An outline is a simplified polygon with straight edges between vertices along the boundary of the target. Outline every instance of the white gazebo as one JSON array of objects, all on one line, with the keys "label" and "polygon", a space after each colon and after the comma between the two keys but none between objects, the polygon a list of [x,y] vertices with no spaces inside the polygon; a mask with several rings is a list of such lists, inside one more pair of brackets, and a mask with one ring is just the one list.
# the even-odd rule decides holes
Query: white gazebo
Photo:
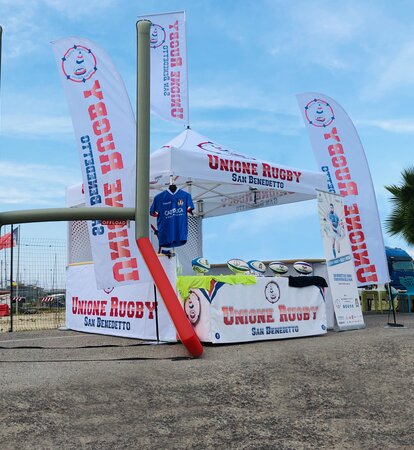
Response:
[{"label": "white gazebo", "polygon": [[186,245],[176,250],[185,273],[191,273],[191,259],[202,255],[202,219],[217,216],[260,208],[307,200],[316,198],[315,189],[323,189],[326,185],[326,175],[320,172],[306,171],[246,156],[221,145],[188,128],[165,145],[151,154],[150,167],[150,194],[151,198],[168,187],[172,183],[191,194],[195,206],[194,217],[189,217],[189,238]]}]

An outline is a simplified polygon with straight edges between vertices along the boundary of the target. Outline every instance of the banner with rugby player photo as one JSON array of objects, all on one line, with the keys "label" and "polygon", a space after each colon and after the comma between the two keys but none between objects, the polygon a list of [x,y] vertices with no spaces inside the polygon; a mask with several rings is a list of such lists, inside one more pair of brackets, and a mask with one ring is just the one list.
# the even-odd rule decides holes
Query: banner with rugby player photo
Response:
[{"label": "banner with rugby player photo", "polygon": [[317,190],[318,210],[322,237],[326,261],[329,284],[338,330],[344,330],[357,329],[365,327],[362,311],[360,304],[351,248],[346,229],[346,219],[344,210],[343,199],[341,196]]},{"label": "banner with rugby player photo", "polygon": [[344,199],[346,222],[346,226],[350,240],[358,286],[389,282],[389,277],[382,231],[377,206],[375,193],[367,160],[357,132],[350,118],[340,105],[330,97],[317,93],[304,93],[296,96],[311,143],[316,160],[321,170],[326,176],[326,191],[341,195]]},{"label": "banner with rugby player photo", "polygon": [[140,20],[147,19],[152,23],[150,30],[150,45],[151,73],[150,77],[151,89],[150,99],[152,111],[164,119],[188,126],[189,122],[188,70],[187,65],[186,31],[185,11],[160,14],[140,16]]},{"label": "banner with rugby player photo", "polygon": [[[81,165],[86,206],[135,207],[135,155],[135,121],[129,98],[122,80],[115,66],[104,50],[90,40],[77,37],[69,37],[52,42],[53,49],[58,69],[70,109]],[[97,287],[101,289],[152,280],[136,244],[134,226],[129,227],[126,223],[103,225],[101,221],[88,221]]]},{"label": "banner with rugby player photo", "polygon": [[181,294],[184,299],[184,309],[189,320],[201,341],[219,344],[224,343],[282,339],[327,334],[326,308],[323,288],[315,285],[308,285],[304,287],[290,287],[288,277],[261,277],[256,279],[256,284],[228,284],[224,282],[212,279],[209,289],[197,288],[191,288],[186,292],[180,288],[180,278],[178,284]]}]

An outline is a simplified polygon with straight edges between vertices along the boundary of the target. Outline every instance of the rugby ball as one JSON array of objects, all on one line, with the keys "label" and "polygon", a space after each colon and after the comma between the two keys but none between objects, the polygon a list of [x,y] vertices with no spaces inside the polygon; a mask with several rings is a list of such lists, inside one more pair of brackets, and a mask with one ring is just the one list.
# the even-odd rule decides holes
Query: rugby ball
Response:
[{"label": "rugby ball", "polygon": [[261,261],[257,260],[251,260],[246,263],[251,271],[260,273],[262,275],[266,272],[266,268],[265,264]]},{"label": "rugby ball", "polygon": [[304,275],[308,275],[312,273],[313,271],[312,265],[304,261],[296,261],[293,265],[294,270],[300,274]]},{"label": "rugby ball", "polygon": [[232,259],[228,261],[227,260],[227,265],[232,272],[236,274],[244,273],[250,270],[249,266],[248,265],[244,260],[239,259],[235,258],[237,259]]},{"label": "rugby ball", "polygon": [[284,263],[279,261],[274,261],[269,264],[269,267],[272,271],[273,272],[278,275],[282,275],[287,273],[289,269],[288,270],[288,266]]},{"label": "rugby ball", "polygon": [[209,271],[210,267],[208,260],[202,257],[199,257],[192,260],[192,267],[195,272],[201,274],[199,273],[203,274]]}]

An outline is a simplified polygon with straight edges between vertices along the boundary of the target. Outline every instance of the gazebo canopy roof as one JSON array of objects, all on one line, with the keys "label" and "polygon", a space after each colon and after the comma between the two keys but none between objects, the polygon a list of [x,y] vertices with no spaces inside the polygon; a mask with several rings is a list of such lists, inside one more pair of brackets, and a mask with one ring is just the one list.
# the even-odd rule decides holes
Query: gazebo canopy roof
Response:
[{"label": "gazebo canopy roof", "polygon": [[165,145],[151,154],[150,165],[150,196],[153,197],[158,193],[166,189],[171,182],[190,193],[196,206],[195,213],[204,217],[210,217],[258,208],[312,199],[316,197],[315,189],[324,189],[326,177],[322,172],[306,171],[261,160],[241,154],[212,141],[188,128]]}]

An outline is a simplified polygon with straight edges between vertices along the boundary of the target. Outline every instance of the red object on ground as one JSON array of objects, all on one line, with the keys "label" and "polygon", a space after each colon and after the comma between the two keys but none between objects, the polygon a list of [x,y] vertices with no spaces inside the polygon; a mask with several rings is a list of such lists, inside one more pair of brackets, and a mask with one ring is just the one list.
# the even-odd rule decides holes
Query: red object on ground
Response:
[{"label": "red object on ground", "polygon": [[193,357],[200,357],[203,352],[203,348],[192,326],[188,320],[177,296],[148,238],[143,237],[137,240],[138,247],[146,263],[156,285],[163,299],[170,316],[174,324],[180,339],[183,344]]},{"label": "red object on ground", "polygon": [[7,304],[4,304],[0,305],[0,317],[9,316],[10,316],[10,309],[8,305]]}]

